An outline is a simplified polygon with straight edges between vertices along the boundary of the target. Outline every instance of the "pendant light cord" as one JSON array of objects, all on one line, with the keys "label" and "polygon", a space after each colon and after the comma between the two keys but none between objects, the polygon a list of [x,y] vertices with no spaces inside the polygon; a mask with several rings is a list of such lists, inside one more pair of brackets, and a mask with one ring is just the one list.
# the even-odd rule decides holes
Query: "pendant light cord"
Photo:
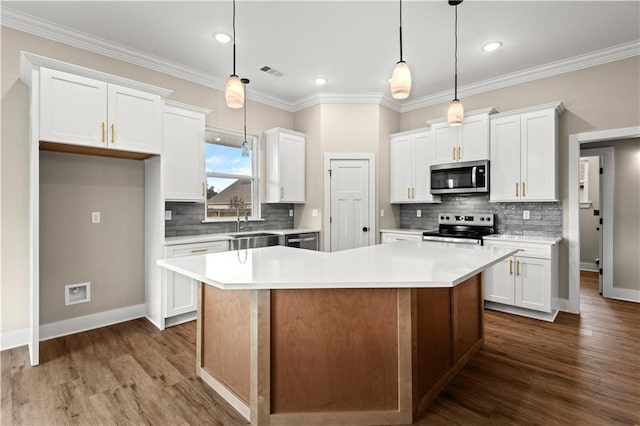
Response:
[{"label": "pendant light cord", "polygon": [[454,69],[455,67],[454,76],[454,100],[458,100],[457,92],[458,76],[457,68],[458,54],[458,34],[457,30],[458,22],[458,15],[457,11],[458,5],[455,5],[455,38]]},{"label": "pendant light cord", "polygon": [[236,5],[235,0],[233,0],[233,13],[232,11],[233,19],[233,26],[232,24],[233,30],[233,75],[236,75],[236,31],[235,27],[236,15]]},{"label": "pendant light cord", "polygon": [[403,59],[403,44],[402,19],[402,0],[399,1],[400,9],[400,15],[399,13],[400,21],[399,33],[400,49],[400,62],[404,62]]}]

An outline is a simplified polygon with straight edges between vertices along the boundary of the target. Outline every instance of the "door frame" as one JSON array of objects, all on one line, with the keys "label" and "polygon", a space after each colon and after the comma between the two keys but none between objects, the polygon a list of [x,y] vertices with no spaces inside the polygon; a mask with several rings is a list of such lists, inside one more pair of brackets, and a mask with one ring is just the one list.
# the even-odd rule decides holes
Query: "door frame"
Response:
[{"label": "door frame", "polygon": [[580,310],[580,247],[579,224],[579,177],[580,145],[586,143],[636,138],[640,137],[640,126],[629,127],[573,134],[569,135],[568,160],[568,175],[569,194],[567,238],[568,242],[568,264],[569,294],[568,307],[569,312],[579,314]]},{"label": "door frame", "polygon": [[331,245],[331,225],[329,220],[331,211],[331,184],[329,172],[332,160],[368,160],[369,182],[369,204],[368,209],[371,222],[369,225],[369,245],[374,245],[376,240],[377,225],[376,208],[376,182],[375,153],[324,153],[324,195],[323,218],[323,239],[324,251],[330,251]]},{"label": "door frame", "polygon": [[613,229],[614,217],[613,213],[614,179],[614,151],[613,147],[604,147],[602,148],[587,148],[579,150],[581,156],[599,157],[603,166],[602,183],[599,187],[599,197],[600,203],[599,207],[602,212],[603,224],[598,226],[601,226],[602,244],[602,255],[599,266],[603,271],[602,277],[603,283],[603,297],[614,297],[615,291],[613,285]]}]

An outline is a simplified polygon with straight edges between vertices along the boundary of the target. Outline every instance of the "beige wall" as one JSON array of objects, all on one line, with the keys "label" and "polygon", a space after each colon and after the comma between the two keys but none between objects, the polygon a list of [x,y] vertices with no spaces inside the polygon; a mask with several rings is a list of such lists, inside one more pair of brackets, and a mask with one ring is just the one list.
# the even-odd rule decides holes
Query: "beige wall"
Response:
[{"label": "beige wall", "polygon": [[599,194],[599,157],[581,157],[581,161],[584,159],[588,161],[588,199],[592,204],[587,208],[580,208],[580,213],[579,217],[580,223],[580,263],[594,263],[595,259],[599,257],[598,250],[598,236],[599,216],[594,216],[593,211],[600,209]]},{"label": "beige wall", "polygon": [[[46,324],[71,318],[144,303],[144,162],[61,153],[40,152],[40,299],[40,323]],[[91,301],[87,303],[65,306],[65,285],[91,281]],[[101,224],[91,224],[91,212],[101,212]]]},{"label": "beige wall", "polygon": [[[1,189],[2,203],[1,221],[2,249],[0,287],[0,332],[17,331],[28,327],[29,296],[28,289],[28,199],[29,181],[28,152],[29,130],[29,89],[19,78],[20,51],[22,50],[123,77],[174,90],[169,99],[213,110],[207,117],[207,125],[242,131],[242,110],[232,110],[225,106],[223,92],[76,48],[10,29],[1,26],[2,137],[1,146]],[[293,128],[293,114],[276,108],[249,101],[247,113],[247,132],[260,135],[266,129],[274,127]]]},{"label": "beige wall", "polygon": [[[570,134],[640,125],[640,57],[636,56],[631,58],[546,78],[472,96],[461,98],[466,111],[470,111],[492,106],[501,112],[557,101],[563,101],[566,111],[560,116],[559,135],[559,170],[560,198],[563,202],[563,227],[566,238],[568,230],[568,138]],[[448,104],[444,103],[430,107],[403,113],[401,119],[401,127],[403,131],[426,126],[425,120],[446,116]],[[559,252],[560,276],[559,297],[568,299],[568,245],[566,239],[561,243]]]}]

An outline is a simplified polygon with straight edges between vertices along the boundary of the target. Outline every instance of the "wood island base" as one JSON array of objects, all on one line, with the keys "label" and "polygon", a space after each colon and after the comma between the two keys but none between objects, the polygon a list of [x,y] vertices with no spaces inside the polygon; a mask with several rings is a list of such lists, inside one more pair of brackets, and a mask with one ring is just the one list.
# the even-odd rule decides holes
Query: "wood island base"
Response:
[{"label": "wood island base", "polygon": [[197,374],[254,425],[411,424],[455,375],[483,345],[483,298],[481,273],[457,285],[447,288],[263,290],[222,290],[203,283],[199,284],[199,304],[197,330]]}]

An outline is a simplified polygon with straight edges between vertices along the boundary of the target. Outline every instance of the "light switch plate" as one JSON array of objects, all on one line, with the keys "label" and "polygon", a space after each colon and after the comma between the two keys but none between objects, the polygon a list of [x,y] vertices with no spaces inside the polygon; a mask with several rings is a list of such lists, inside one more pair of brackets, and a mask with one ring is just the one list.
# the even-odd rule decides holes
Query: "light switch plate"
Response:
[{"label": "light switch plate", "polygon": [[313,217],[317,217],[318,215],[318,209],[312,209],[312,215]]},{"label": "light switch plate", "polygon": [[101,213],[99,212],[92,212],[91,217],[92,223],[96,224],[101,222]]},{"label": "light switch plate", "polygon": [[384,217],[384,209],[381,209],[380,212],[380,217]]},{"label": "light switch plate", "polygon": [[525,220],[529,220],[530,218],[530,211],[528,210],[523,210],[523,219]]},{"label": "light switch plate", "polygon": [[166,210],[165,213],[165,220],[172,220],[172,211],[170,210]]}]

